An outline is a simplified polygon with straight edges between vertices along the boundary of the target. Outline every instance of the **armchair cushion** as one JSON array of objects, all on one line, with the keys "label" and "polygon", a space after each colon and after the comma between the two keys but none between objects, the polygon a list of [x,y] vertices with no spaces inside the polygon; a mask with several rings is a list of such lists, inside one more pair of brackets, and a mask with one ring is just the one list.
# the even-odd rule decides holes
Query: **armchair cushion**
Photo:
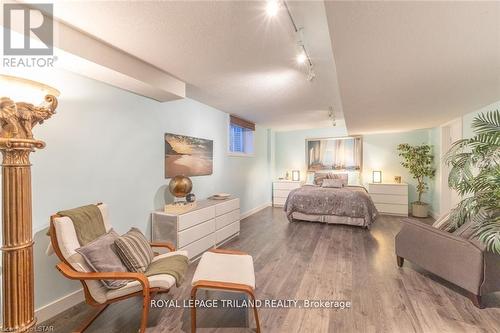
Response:
[{"label": "armchair cushion", "polygon": [[130,231],[115,240],[116,249],[119,256],[130,272],[144,272],[154,258],[154,253],[148,241],[139,229],[135,228],[131,228]]},{"label": "armchair cushion", "polygon": [[[106,300],[109,300],[127,295],[141,290],[141,284],[137,281],[130,281],[124,286],[118,289],[110,290],[106,290],[105,293]],[[159,274],[157,275],[148,276],[148,280],[151,288],[169,289],[176,284],[176,280],[172,275],[166,274]],[[172,256],[180,255],[188,257],[187,251],[174,251],[159,255],[153,258],[152,263],[165,258]]]},{"label": "armchair cushion", "polygon": [[[127,272],[127,269],[118,256],[115,249],[115,240],[117,240],[119,236],[112,228],[108,233],[85,245],[77,249],[76,252],[82,255],[88,265],[96,272]],[[105,286],[111,289],[116,289],[123,286],[128,282],[121,280],[102,280]]]},{"label": "armchair cushion", "polygon": [[[109,289],[99,280],[86,280],[85,283],[91,295],[95,301],[101,304],[107,301],[106,295]],[[93,272],[93,270],[86,262],[84,258],[80,254],[75,252],[74,254],[67,259],[68,263],[70,264],[72,268],[79,272]]]},{"label": "armchair cushion", "polygon": [[[106,301],[140,291],[142,289],[140,283],[137,281],[126,281],[125,285],[118,289],[109,289],[103,285],[104,284],[97,280],[86,280],[85,283],[91,295],[95,301],[101,304],[106,302]],[[166,274],[148,276],[151,288],[157,288],[168,289],[175,285],[176,282],[173,276]],[[67,259],[72,268],[80,272],[93,272],[92,268],[86,263],[84,259],[79,253],[76,253]],[[188,255],[186,251],[174,251],[172,252],[165,253],[154,257],[152,262],[174,255],[182,255],[187,257]]]}]

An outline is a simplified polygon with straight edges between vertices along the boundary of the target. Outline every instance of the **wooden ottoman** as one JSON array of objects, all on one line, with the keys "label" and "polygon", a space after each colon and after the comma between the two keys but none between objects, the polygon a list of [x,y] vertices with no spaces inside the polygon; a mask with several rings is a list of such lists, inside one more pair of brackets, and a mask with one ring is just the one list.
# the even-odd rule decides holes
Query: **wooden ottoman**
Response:
[{"label": "wooden ottoman", "polygon": [[252,257],[246,253],[234,250],[212,249],[203,254],[198,265],[193,277],[192,284],[191,299],[192,303],[191,312],[191,332],[196,333],[196,307],[195,305],[197,289],[208,289],[226,291],[239,292],[248,294],[254,305],[253,308],[256,325],[256,332],[260,333],[260,327],[257,309],[255,306],[255,297],[254,293],[255,287],[255,277]]}]

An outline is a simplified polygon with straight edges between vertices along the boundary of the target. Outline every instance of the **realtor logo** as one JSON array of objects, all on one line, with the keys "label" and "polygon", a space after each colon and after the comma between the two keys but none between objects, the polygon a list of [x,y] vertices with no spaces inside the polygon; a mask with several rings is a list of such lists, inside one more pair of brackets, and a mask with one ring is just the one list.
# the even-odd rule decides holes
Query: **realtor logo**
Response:
[{"label": "realtor logo", "polygon": [[[41,55],[53,55],[53,20],[46,17],[52,18],[53,10],[53,4],[35,4],[36,8],[29,8],[24,4],[4,4],[3,9],[3,19],[5,27],[3,37],[4,43],[4,55],[12,56]],[[23,45],[13,45],[12,35],[11,31],[15,23],[17,27],[17,23],[22,22],[24,41]],[[42,43],[35,43],[38,45],[32,45],[32,37],[37,39]]]}]

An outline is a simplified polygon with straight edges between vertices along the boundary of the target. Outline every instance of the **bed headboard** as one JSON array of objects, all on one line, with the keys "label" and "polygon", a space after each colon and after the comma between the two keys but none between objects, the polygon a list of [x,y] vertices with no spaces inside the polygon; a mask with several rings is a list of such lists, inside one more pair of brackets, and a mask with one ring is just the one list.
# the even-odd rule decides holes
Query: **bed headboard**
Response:
[{"label": "bed headboard", "polygon": [[328,174],[332,174],[338,176],[334,178],[337,178],[346,179],[348,185],[361,185],[360,172],[358,171],[348,171],[342,170],[344,171],[336,170],[320,170],[318,171],[310,171],[310,173],[314,173],[315,175]]}]

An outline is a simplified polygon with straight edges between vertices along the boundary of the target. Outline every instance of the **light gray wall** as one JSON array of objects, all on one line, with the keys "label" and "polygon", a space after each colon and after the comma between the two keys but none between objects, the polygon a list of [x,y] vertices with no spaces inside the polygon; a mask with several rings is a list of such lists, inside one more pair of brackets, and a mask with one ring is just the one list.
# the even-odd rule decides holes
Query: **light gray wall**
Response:
[{"label": "light gray wall", "polygon": [[81,284],[64,279],[54,268],[57,261],[55,256],[47,257],[44,252],[49,240],[45,235],[50,215],[63,209],[101,201],[110,204],[112,224],[119,233],[125,233],[132,225],[149,232],[150,212],[156,208],[161,208],[170,195],[167,190],[168,181],[164,177],[164,132],[170,132],[214,140],[214,171],[212,176],[192,177],[193,191],[200,199],[217,192],[229,192],[241,198],[241,209],[243,213],[271,201],[268,144],[268,130],[256,126],[255,157],[231,157],[227,156],[228,124],[228,114],[190,99],[161,103],[85,78],[67,72],[51,70],[50,76],[40,77],[33,75],[28,76],[53,85],[61,91],[60,104],[54,117],[35,129],[35,136],[47,142],[47,148],[32,154],[33,202],[33,223],[35,235],[35,294],[36,309],[79,289]]},{"label": "light gray wall", "polygon": [[[390,183],[394,181],[394,176],[401,176],[403,181],[409,184],[409,195],[408,199],[410,203],[418,199],[416,188],[417,183],[408,172],[401,164],[402,159],[398,154],[397,148],[398,144],[405,143],[412,145],[430,144],[429,140],[430,130],[426,129],[412,131],[393,133],[371,134],[363,136],[363,167],[362,182],[366,187],[372,180],[372,171],[377,170],[382,170],[382,181]],[[430,204],[433,211],[432,192],[433,180],[426,180],[430,188],[428,192],[423,195],[422,200]]]}]

